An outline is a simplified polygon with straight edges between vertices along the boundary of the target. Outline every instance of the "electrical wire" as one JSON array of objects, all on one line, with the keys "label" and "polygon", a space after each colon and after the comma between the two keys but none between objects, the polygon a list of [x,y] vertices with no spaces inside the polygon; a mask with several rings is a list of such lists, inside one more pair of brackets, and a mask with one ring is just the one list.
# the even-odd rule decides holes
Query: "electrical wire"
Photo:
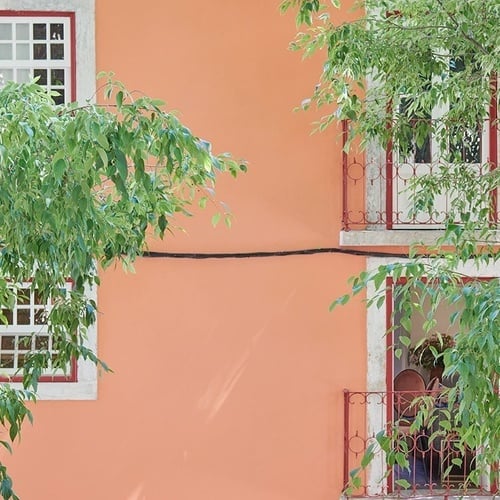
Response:
[{"label": "electrical wire", "polygon": [[318,248],[311,248],[290,250],[272,251],[233,252],[209,252],[205,253],[195,252],[181,252],[147,251],[142,254],[143,257],[150,258],[192,259],[240,259],[259,258],[282,257],[297,255],[332,254],[336,253],[356,256],[373,257],[385,257],[408,258],[409,253],[385,252],[367,251],[361,250],[347,249],[336,247],[322,247]]}]

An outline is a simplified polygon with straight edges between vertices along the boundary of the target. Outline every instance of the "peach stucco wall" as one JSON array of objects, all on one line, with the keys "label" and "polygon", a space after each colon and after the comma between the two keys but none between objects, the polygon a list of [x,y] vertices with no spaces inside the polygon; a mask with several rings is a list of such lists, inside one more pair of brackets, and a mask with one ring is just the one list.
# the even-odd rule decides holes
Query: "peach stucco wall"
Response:
[{"label": "peach stucco wall", "polygon": [[[35,425],[27,429],[9,462],[21,500],[324,500],[338,497],[342,484],[342,388],[365,388],[365,313],[359,301],[330,314],[328,303],[347,289],[347,277],[364,269],[365,261],[360,257],[331,254],[285,257],[214,260],[139,259],[134,275],[116,269],[105,271],[99,295],[99,354],[115,371],[100,378],[97,402],[39,402],[34,409]],[[235,215],[233,229],[210,226],[211,209],[177,222],[187,230],[151,244],[151,248],[184,252],[279,250],[337,246],[341,215],[340,149],[334,130],[322,135],[310,135],[314,115],[291,111],[315,86],[319,61],[304,61],[286,48],[295,31],[293,15],[279,16],[277,0],[156,0],[142,3],[130,0],[96,0],[97,70],[113,70],[128,86],[164,99],[196,133],[213,141],[215,151],[229,150],[249,161],[249,173],[236,180],[221,177],[217,195],[228,203]]]}]

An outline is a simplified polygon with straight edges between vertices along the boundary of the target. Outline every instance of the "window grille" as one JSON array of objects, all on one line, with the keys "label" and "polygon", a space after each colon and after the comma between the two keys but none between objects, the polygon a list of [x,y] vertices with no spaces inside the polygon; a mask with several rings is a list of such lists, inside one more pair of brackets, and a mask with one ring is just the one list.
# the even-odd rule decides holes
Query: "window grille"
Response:
[{"label": "window grille", "polygon": [[56,105],[72,101],[71,90],[71,68],[72,62],[71,37],[71,25],[69,17],[26,17],[0,16],[0,85],[4,85],[8,81],[13,81],[19,83],[26,83],[37,77],[37,82],[50,92],[54,92],[53,98]]},{"label": "window grille", "polygon": [[[44,299],[41,294],[28,283],[24,283],[14,290],[15,296],[14,306],[10,309],[2,309],[2,323],[0,327],[0,379],[16,379],[21,377],[23,368],[27,355],[34,351],[47,353],[49,359],[48,366],[44,374],[48,377],[56,377],[71,378],[73,368],[71,364],[64,368],[53,369],[52,361],[57,354],[57,350],[49,330],[49,315],[54,303],[52,299]],[[68,282],[62,291],[64,296],[71,288],[71,283]]]}]

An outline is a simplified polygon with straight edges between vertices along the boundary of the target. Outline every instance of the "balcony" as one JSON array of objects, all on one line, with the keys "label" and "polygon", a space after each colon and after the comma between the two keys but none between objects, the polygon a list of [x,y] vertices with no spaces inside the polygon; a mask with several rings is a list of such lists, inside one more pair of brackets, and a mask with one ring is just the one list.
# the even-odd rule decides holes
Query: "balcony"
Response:
[{"label": "balcony", "polygon": [[[347,496],[355,498],[365,498],[400,497],[408,498],[437,497],[455,498],[464,497],[492,497],[498,494],[498,467],[494,482],[483,476],[477,485],[469,482],[465,479],[474,468],[474,453],[470,450],[463,453],[457,449],[453,430],[440,423],[444,417],[444,408],[438,406],[435,391],[426,391],[418,394],[428,401],[432,401],[437,406],[428,426],[416,432],[410,432],[410,426],[404,417],[398,416],[398,409],[407,404],[409,398],[414,398],[416,394],[405,391],[389,392],[353,392],[344,390],[344,484],[348,486],[351,471],[360,467],[363,457],[370,445],[374,445],[374,455],[371,463],[358,474],[359,482]],[[401,439],[392,441],[392,448],[403,452],[409,463],[409,469],[397,464],[391,468],[386,465],[385,456],[378,446],[375,437],[380,431],[389,430],[400,435]]]},{"label": "balcony", "polygon": [[[390,147],[386,150],[372,145],[362,151],[353,144],[348,151],[342,153],[342,221],[341,244],[349,246],[358,245],[407,245],[411,242],[420,241],[425,244],[432,244],[441,233],[450,211],[452,196],[444,192],[434,199],[434,210],[432,214],[424,213],[410,214],[412,206],[410,186],[411,180],[421,176],[436,174],[444,166],[437,161],[433,161],[431,152],[439,146],[429,141],[426,152],[417,151],[403,159]],[[470,148],[465,154],[467,165],[477,177],[497,167],[498,161],[497,145],[498,141],[498,131],[496,126],[491,127],[486,122],[481,133],[477,133],[472,146],[474,158],[470,158]],[[494,229],[498,229],[500,214],[498,207],[498,190],[494,190],[490,195],[490,208],[489,218]],[[343,122],[343,147],[348,139],[348,122]]]}]

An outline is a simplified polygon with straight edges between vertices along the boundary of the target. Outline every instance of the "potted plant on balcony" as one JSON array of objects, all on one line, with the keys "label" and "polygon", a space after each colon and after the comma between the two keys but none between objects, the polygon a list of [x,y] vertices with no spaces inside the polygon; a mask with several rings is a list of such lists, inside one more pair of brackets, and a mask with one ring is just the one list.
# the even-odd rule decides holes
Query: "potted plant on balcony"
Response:
[{"label": "potted plant on balcony", "polygon": [[447,334],[433,333],[433,334],[420,341],[414,346],[409,349],[409,359],[410,363],[422,367],[430,372],[430,379],[438,377],[441,382],[444,366],[443,353],[448,349],[454,346],[454,340],[452,336]]}]

